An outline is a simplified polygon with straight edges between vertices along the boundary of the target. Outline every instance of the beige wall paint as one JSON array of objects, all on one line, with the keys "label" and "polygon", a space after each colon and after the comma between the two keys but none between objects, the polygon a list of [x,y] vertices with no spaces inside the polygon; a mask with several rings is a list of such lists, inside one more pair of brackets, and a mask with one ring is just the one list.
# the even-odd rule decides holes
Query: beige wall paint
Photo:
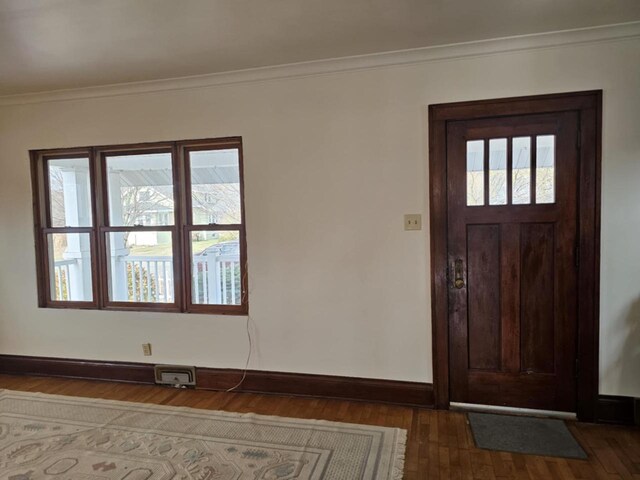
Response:
[{"label": "beige wall paint", "polygon": [[[637,240],[640,230],[640,136],[637,129],[640,122],[640,39],[581,46],[570,46],[291,79],[157,93],[0,107],[0,353],[171,363],[243,368],[247,347],[244,317],[37,309],[28,149],[239,135],[244,138],[251,321],[255,347],[250,367],[258,369],[424,381],[432,381],[428,232],[404,232],[402,214],[422,212],[428,225],[427,105],[444,102],[604,88],[601,393],[640,396],[640,251]],[[154,357],[143,358],[140,343],[152,342]]]}]

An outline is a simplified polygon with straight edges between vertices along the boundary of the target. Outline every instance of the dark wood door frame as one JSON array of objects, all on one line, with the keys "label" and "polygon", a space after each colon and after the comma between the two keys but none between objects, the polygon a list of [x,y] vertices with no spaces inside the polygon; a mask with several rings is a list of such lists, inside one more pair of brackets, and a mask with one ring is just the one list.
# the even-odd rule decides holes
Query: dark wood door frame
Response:
[{"label": "dark wood door frame", "polygon": [[602,90],[593,91],[429,105],[429,179],[430,201],[430,236],[432,308],[433,365],[435,408],[445,409],[449,408],[449,350],[447,260],[447,181],[446,160],[447,150],[446,127],[448,122],[494,117],[574,111],[579,115],[578,228],[578,283],[577,394],[576,403],[578,420],[595,421],[599,372],[600,213],[601,157]]}]

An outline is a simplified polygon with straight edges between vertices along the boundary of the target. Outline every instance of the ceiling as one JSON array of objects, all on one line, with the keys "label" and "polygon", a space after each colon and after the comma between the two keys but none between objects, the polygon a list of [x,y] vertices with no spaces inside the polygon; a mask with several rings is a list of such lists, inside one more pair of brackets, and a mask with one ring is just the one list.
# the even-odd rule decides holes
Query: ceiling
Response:
[{"label": "ceiling", "polygon": [[636,21],[640,20],[640,0],[0,0],[0,95],[6,95],[188,76],[274,65],[543,32]]}]

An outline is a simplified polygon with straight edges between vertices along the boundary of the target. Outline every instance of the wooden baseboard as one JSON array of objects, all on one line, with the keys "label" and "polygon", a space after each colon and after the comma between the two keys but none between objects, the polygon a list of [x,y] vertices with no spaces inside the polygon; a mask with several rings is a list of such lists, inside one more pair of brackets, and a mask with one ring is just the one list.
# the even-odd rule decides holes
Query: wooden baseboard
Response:
[{"label": "wooden baseboard", "polygon": [[[244,392],[333,398],[417,406],[433,408],[434,403],[433,388],[432,384],[427,383],[322,375],[249,370],[242,384],[233,391]],[[60,377],[146,384],[154,384],[154,365],[146,363],[119,362],[10,355],[0,355],[0,374],[11,374]],[[238,384],[243,375],[243,371],[234,369],[196,368],[197,388],[209,390],[226,390]]]},{"label": "wooden baseboard", "polygon": [[596,421],[600,423],[604,423],[626,425],[633,425],[635,422],[635,403],[634,398],[625,396],[599,395],[596,410]]},{"label": "wooden baseboard", "polygon": [[0,355],[0,374],[12,374],[86,379],[148,384],[154,384],[154,369],[152,364],[138,363],[101,361],[74,359],[9,355]]},{"label": "wooden baseboard", "polygon": [[[433,407],[433,391],[432,384],[389,380],[277,372],[270,372],[249,370],[239,391],[262,393],[280,393],[294,395],[351,399],[429,407]],[[242,377],[242,370],[225,370],[204,368],[197,370],[199,388],[218,390],[226,390],[237,384]]]}]

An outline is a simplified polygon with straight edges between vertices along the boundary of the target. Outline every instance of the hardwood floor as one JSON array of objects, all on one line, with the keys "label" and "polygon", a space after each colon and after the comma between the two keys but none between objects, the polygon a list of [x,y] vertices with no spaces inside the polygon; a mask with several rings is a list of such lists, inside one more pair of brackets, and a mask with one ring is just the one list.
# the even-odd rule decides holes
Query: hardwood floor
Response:
[{"label": "hardwood floor", "polygon": [[154,386],[79,380],[0,375],[0,388],[35,392],[151,403],[157,404],[317,419],[405,428],[409,431],[404,480],[441,479],[551,479],[555,480],[572,479],[640,479],[640,429],[570,422],[569,427],[589,456],[589,460],[574,460],[490,451],[476,449],[464,413],[337,400],[191,390],[179,390]]}]

